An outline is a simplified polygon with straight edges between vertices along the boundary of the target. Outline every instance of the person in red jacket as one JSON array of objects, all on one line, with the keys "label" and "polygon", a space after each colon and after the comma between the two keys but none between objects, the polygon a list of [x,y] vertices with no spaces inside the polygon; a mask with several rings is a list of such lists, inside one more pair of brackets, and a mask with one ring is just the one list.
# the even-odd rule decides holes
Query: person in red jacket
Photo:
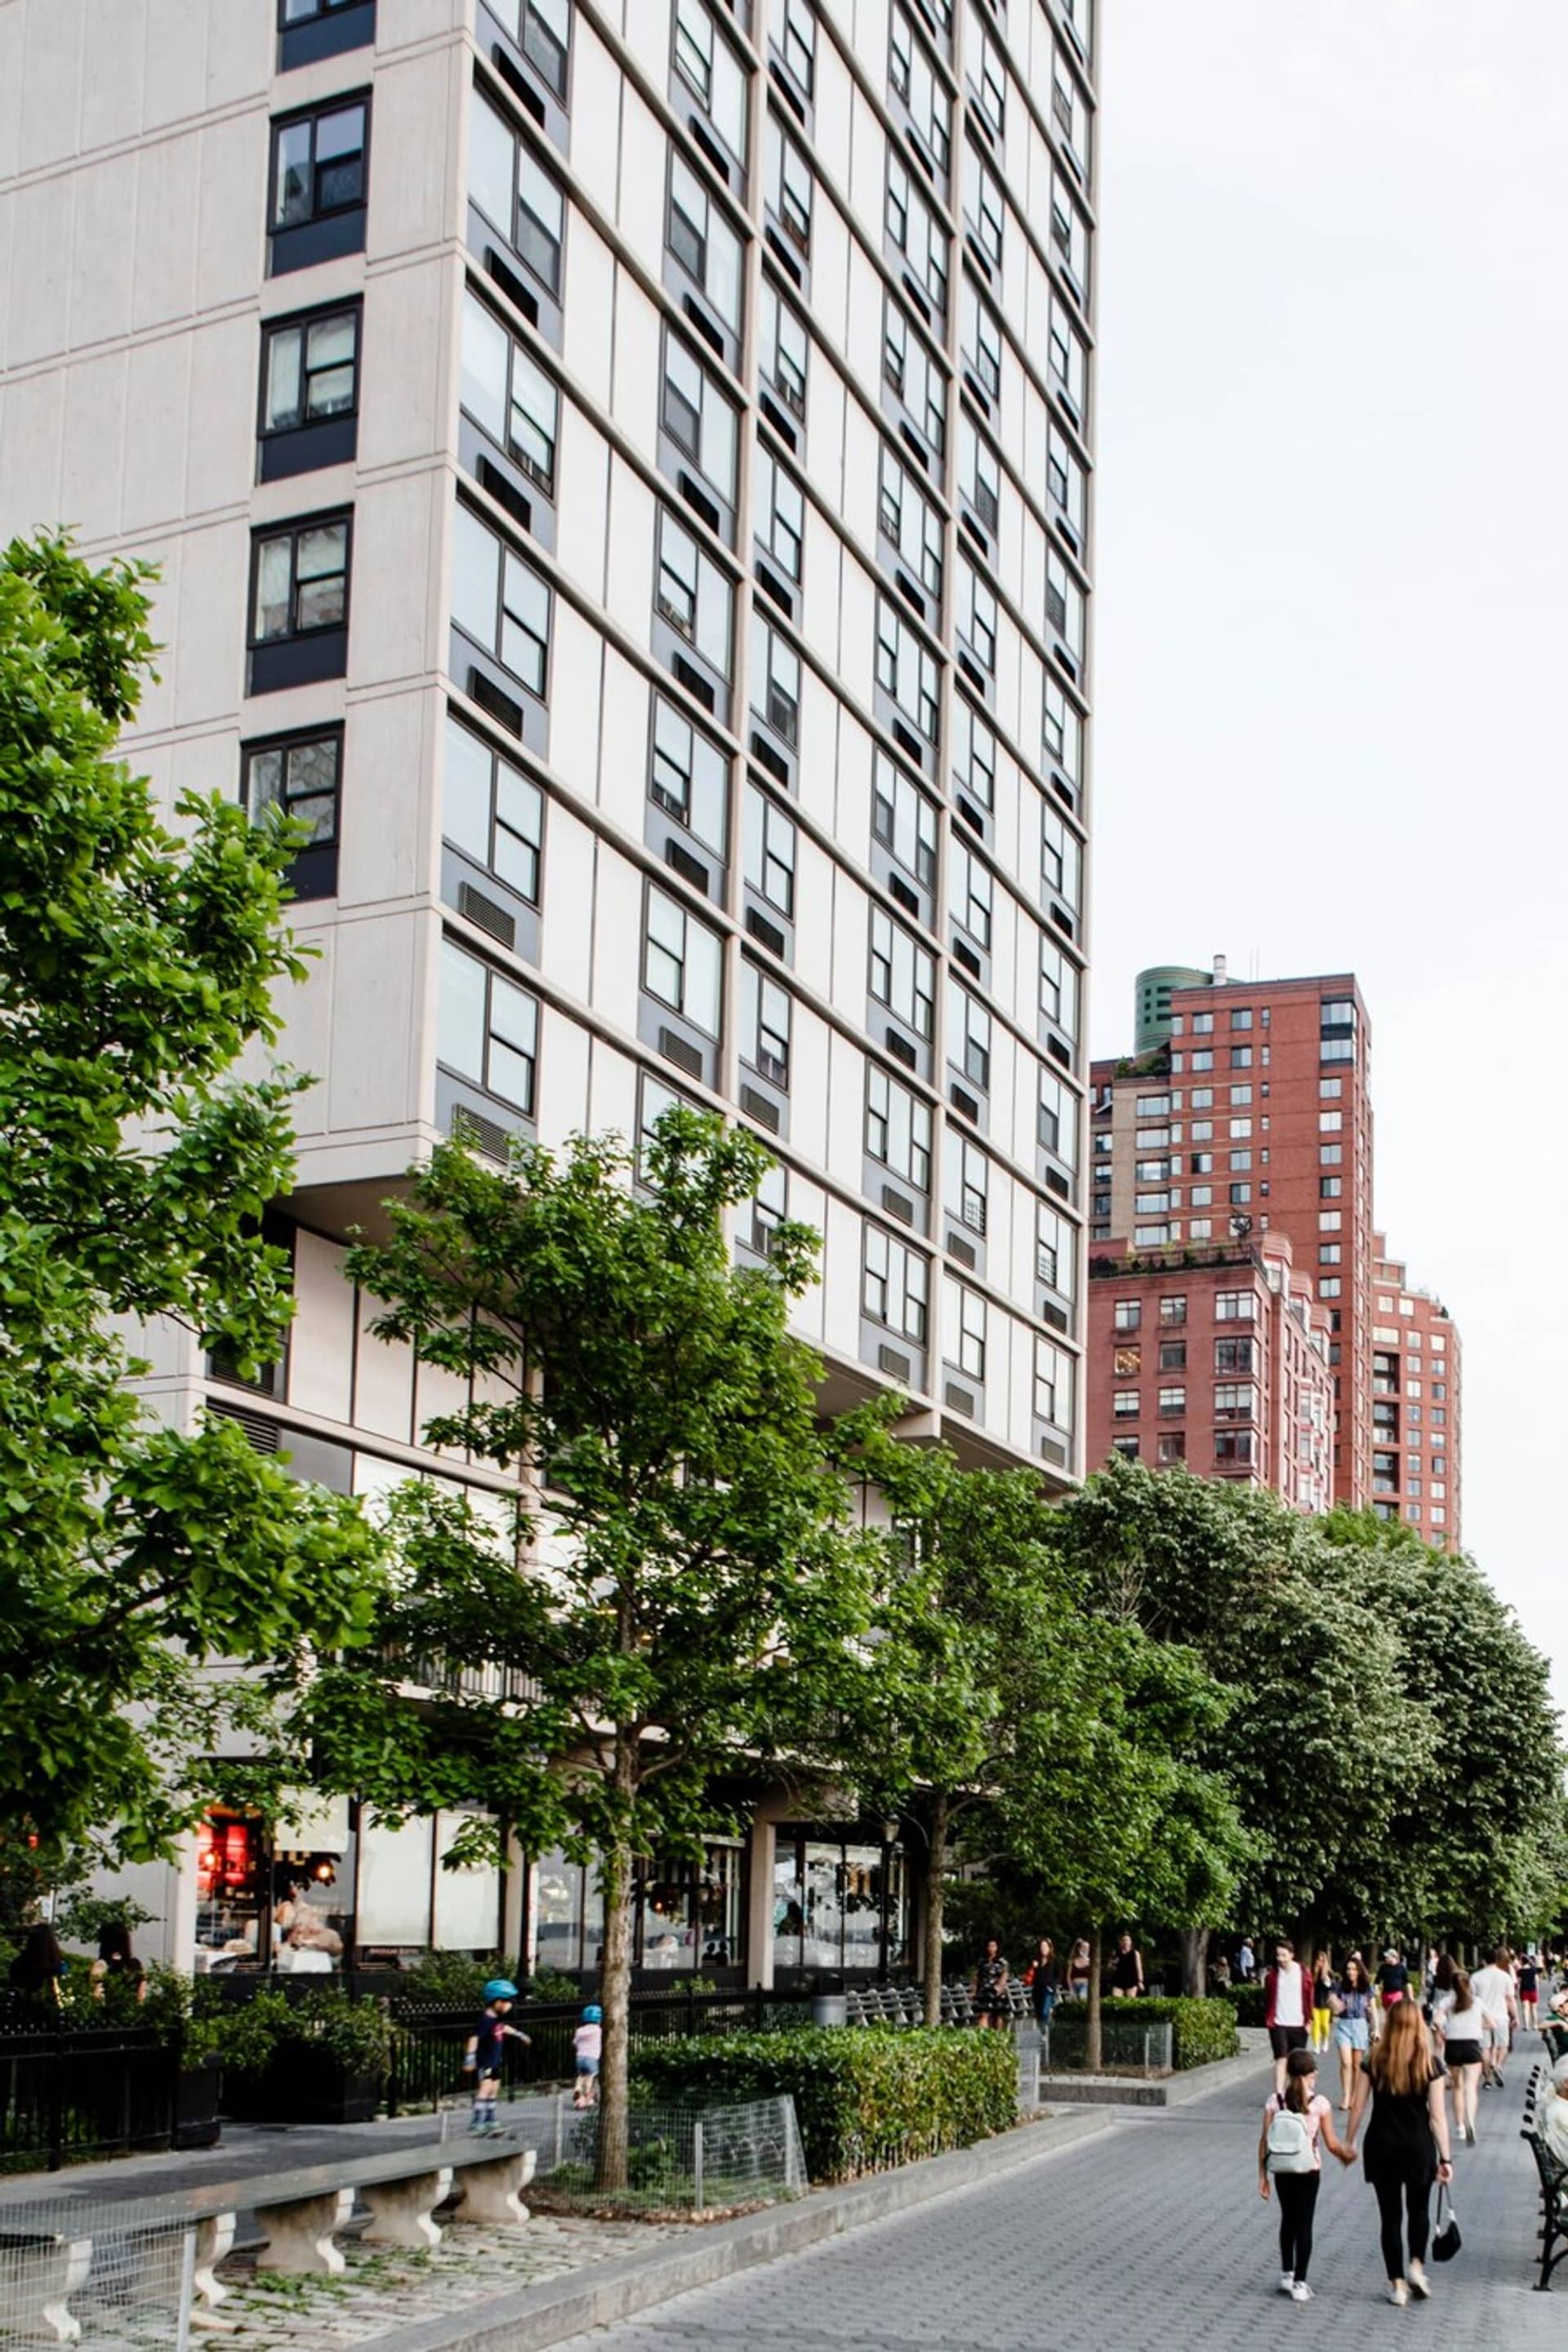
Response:
[{"label": "person in red jacket", "polygon": [[1274,1966],[1267,1972],[1265,2021],[1275,2062],[1276,2095],[1284,2095],[1289,2053],[1307,2045],[1311,2007],[1311,1990],[1306,1972],[1296,1958],[1294,1946],[1282,1938],[1276,1947]]}]

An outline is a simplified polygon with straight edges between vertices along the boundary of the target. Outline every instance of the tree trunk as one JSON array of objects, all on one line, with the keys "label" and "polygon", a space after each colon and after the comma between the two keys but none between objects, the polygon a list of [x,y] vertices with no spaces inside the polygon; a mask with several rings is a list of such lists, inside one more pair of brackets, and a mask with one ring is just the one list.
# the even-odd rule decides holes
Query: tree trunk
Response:
[{"label": "tree trunk", "polygon": [[1183,1929],[1181,1937],[1184,1963],[1184,1992],[1189,1996],[1201,1999],[1206,1997],[1207,1948],[1210,1931],[1205,1928]]},{"label": "tree trunk", "polygon": [[[623,1843],[604,1853],[601,1861],[604,1908],[604,1935],[600,1994],[603,2025],[595,2187],[605,2192],[623,2192],[628,2184],[628,2105],[629,2003],[632,1950],[632,1880],[634,1857]],[[632,1794],[636,1760],[636,1734],[623,1733],[617,1738],[614,1776],[623,1800]]]},{"label": "tree trunk", "polygon": [[1099,2074],[1102,2063],[1102,1991],[1101,1978],[1102,1939],[1100,1927],[1097,1925],[1091,1930],[1089,1940],[1089,1970],[1087,2004],[1085,2068],[1089,2074]]},{"label": "tree trunk", "polygon": [[945,1888],[945,1868],[949,1826],[949,1810],[947,1797],[939,1794],[933,1800],[929,1832],[923,1930],[923,1966],[924,2024],[934,2027],[940,2024]]}]

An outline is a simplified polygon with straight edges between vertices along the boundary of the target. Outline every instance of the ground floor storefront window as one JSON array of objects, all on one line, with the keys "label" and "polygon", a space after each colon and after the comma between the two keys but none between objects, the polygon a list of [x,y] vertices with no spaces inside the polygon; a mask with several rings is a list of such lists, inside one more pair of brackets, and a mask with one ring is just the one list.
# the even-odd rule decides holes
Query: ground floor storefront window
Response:
[{"label": "ground floor storefront window", "polygon": [[910,1923],[904,1853],[896,1843],[785,1823],[776,1830],[773,1914],[774,1974],[803,1970],[881,1974],[906,1965]]},{"label": "ground floor storefront window", "polygon": [[301,1794],[275,1822],[256,1811],[214,1807],[197,1832],[195,1966],[207,1973],[266,1967],[286,1973],[328,1973],[343,1967],[398,1966],[432,1948],[491,1954],[502,1941],[501,1877],[496,1866],[447,1870],[441,1866],[468,1816],[449,1811],[393,1826],[355,1801]]},{"label": "ground floor storefront window", "polygon": [[[705,1843],[700,1862],[688,1856],[660,1857],[637,1864],[633,1882],[633,1967],[654,1973],[687,1975],[744,1966],[743,1906],[745,1848],[742,1840],[715,1840]],[[557,1850],[540,1859],[534,1882],[534,1966],[571,1973],[591,1973],[601,1966],[605,1909],[595,1866],[574,1862]]]}]

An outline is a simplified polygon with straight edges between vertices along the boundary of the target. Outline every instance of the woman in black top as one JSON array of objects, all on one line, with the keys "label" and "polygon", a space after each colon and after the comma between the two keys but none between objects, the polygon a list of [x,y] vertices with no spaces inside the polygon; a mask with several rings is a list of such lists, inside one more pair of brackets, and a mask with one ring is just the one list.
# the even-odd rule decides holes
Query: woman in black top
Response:
[{"label": "woman in black top", "polygon": [[[1451,2179],[1444,2062],[1434,2054],[1418,2005],[1402,1999],[1389,2014],[1377,2047],[1360,2062],[1348,2130],[1352,2152],[1370,2090],[1373,2105],[1362,2152],[1365,2177],[1376,2193],[1390,2302],[1403,2306],[1412,2292],[1423,2300],[1431,2292],[1424,2266],[1429,2231],[1429,2199],[1434,2179],[1445,2184]],[[1408,2235],[1409,2264],[1404,2261],[1404,2238]]]},{"label": "woman in black top", "polygon": [[1110,1977],[1111,1990],[1115,1996],[1124,1998],[1142,1993],[1143,1990],[1143,1973],[1141,1955],[1135,1948],[1131,1934],[1125,1932],[1120,1937],[1118,1949],[1112,1963]]},{"label": "woman in black top", "polygon": [[16,1991],[58,2005],[61,2000],[60,1981],[67,1972],[67,1962],[51,1927],[41,1923],[27,1928],[22,1947],[11,1962],[8,1972],[9,1986]]},{"label": "woman in black top", "polygon": [[1039,1939],[1036,1958],[1031,1966],[1030,1987],[1036,2018],[1042,2032],[1048,2027],[1058,1992],[1058,1978],[1052,1940],[1047,1936]]},{"label": "woman in black top", "polygon": [[1009,1979],[1007,1966],[1001,1955],[997,1939],[989,1937],[976,1972],[974,1996],[979,2023],[1000,2028],[1005,2021],[1008,2007],[1006,1990]]}]

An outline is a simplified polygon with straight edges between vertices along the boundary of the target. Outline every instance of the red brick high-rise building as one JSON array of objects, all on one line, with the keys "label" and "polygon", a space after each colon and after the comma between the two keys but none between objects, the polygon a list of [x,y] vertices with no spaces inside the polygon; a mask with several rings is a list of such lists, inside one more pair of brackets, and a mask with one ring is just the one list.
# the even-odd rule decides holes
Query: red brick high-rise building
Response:
[{"label": "red brick high-rise building", "polygon": [[1399,1520],[1431,1545],[1458,1550],[1461,1538],[1461,1353],[1458,1331],[1446,1307],[1429,1292],[1409,1285],[1404,1263],[1389,1256],[1384,1236],[1374,1235],[1371,1320],[1373,1458],[1373,1507],[1381,1517]]}]

